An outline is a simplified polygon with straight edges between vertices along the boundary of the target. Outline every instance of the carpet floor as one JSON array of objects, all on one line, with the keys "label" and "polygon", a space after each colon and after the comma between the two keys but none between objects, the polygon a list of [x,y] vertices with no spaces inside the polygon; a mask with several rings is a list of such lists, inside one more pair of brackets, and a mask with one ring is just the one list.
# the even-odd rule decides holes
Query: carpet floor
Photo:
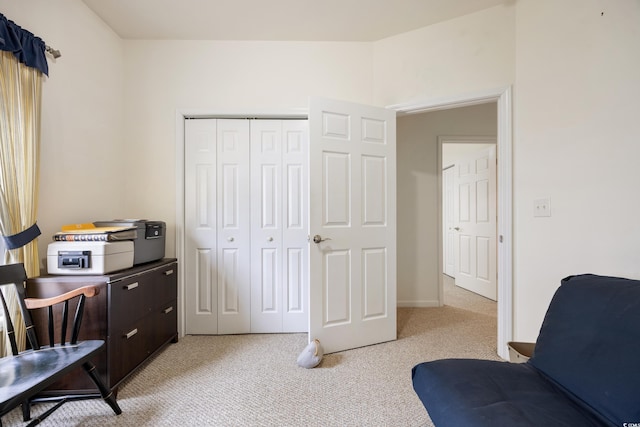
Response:
[{"label": "carpet floor", "polygon": [[[398,426],[421,427],[432,425],[427,413],[411,387],[411,367],[423,361],[454,357],[500,360],[496,353],[496,306],[494,302],[454,286],[448,279],[445,285],[445,306],[437,308],[398,308],[398,339],[392,342],[326,355],[318,367],[307,370],[296,366],[296,358],[308,342],[306,334],[258,334],[215,336],[184,336],[178,343],[169,345],[122,384],[118,393],[118,401],[124,413],[117,417],[102,400],[85,400],[69,402],[43,422],[43,426],[344,426]],[[23,425],[20,410],[16,409],[2,418],[3,426]],[[47,409],[50,404],[34,405],[32,412],[35,416]]]}]

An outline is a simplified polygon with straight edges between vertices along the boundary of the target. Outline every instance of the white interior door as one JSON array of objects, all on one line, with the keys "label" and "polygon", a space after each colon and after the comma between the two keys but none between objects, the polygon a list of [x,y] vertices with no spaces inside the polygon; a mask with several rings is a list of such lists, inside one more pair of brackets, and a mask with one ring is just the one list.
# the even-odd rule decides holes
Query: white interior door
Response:
[{"label": "white interior door", "polygon": [[457,234],[455,263],[456,263],[455,283],[459,286],[484,296],[493,300],[497,300],[496,237],[497,210],[496,199],[496,147],[492,146],[459,159],[456,165],[455,204],[454,209]]},{"label": "white interior door", "polygon": [[307,120],[282,120],[283,141],[282,166],[283,173],[282,194],[282,218],[283,228],[282,232],[283,250],[282,269],[283,273],[282,280],[282,332],[308,332],[309,328],[309,245],[308,241],[309,229],[309,183],[308,179],[309,145],[309,129]]},{"label": "white interior door", "polygon": [[246,333],[250,328],[250,269],[249,271],[251,242],[250,231],[250,150],[249,122],[245,120],[217,119],[217,145],[218,167],[217,175],[218,247],[217,261],[218,285],[218,334]]},{"label": "white interior door", "polygon": [[251,261],[251,332],[282,332],[282,308],[281,304],[282,258],[281,190],[282,174],[282,130],[279,121],[261,120],[251,124],[251,202],[252,206],[251,213],[252,254]]},{"label": "white interior door", "polygon": [[187,334],[214,334],[247,333],[250,326],[250,266],[249,149],[249,122],[245,120],[207,119],[185,121],[185,138],[187,142],[185,149],[185,245],[186,310]]},{"label": "white interior door", "polygon": [[258,332],[308,332],[308,126],[306,120],[193,119],[185,121],[185,285],[186,332],[192,334],[224,334]]},{"label": "white interior door", "polygon": [[308,241],[308,188],[307,173],[308,132],[306,120],[252,120],[251,125],[251,269],[251,333],[308,332]]},{"label": "white interior door", "polygon": [[249,124],[248,120],[218,119],[218,171],[217,175],[218,217],[218,334],[228,334],[245,333],[250,329],[251,315],[251,275],[248,267],[251,262],[251,228],[249,181]]},{"label": "white interior door", "polygon": [[186,332],[190,334],[216,334],[218,326],[217,261],[217,211],[216,204],[217,120],[185,120],[185,127],[185,218],[185,255],[183,261],[186,286],[185,297]]},{"label": "white interior door", "polygon": [[443,170],[442,177],[443,181],[443,223],[443,273],[455,278],[455,239],[457,234],[454,229],[455,225],[454,218],[454,181],[455,167],[449,167]]},{"label": "white interior door", "polygon": [[310,274],[309,339],[319,339],[325,351],[329,353],[396,339],[396,176],[395,111],[313,97],[310,102],[310,160],[309,164],[310,188]]}]

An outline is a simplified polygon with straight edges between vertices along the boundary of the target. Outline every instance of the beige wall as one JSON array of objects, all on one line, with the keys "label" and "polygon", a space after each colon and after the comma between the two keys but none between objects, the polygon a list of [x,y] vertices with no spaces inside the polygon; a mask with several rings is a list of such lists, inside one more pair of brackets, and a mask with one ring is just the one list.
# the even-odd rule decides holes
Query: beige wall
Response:
[{"label": "beige wall", "polygon": [[46,249],[53,233],[59,230],[61,225],[122,215],[125,198],[123,175],[120,171],[121,166],[126,170],[127,152],[124,145],[123,42],[81,2],[74,0],[0,0],[0,11],[8,18],[44,39],[46,43],[61,51],[62,57],[56,60],[49,57],[49,76],[43,85],[42,108],[40,194],[38,223],[43,235],[38,239],[42,267],[46,265]]},{"label": "beige wall", "polygon": [[40,216],[39,223],[43,233],[39,240],[41,257],[45,266],[46,248],[51,236],[62,224],[116,218],[145,218],[167,221],[167,256],[175,256],[176,200],[176,110],[231,112],[279,111],[306,108],[308,96],[323,96],[363,103],[372,103],[371,43],[293,42],[122,41],[82,3],[75,0],[0,0],[0,9],[5,16],[38,35],[64,55],[56,61],[50,60],[50,78],[46,81],[43,96],[43,115]]},{"label": "beige wall", "polygon": [[302,108],[306,109],[310,95],[331,97],[364,103],[371,103],[371,45],[366,43],[240,42],[184,41],[127,41],[125,51],[125,137],[130,168],[137,182],[129,187],[126,196],[127,215],[166,220],[168,224],[167,253],[174,254],[176,206],[176,110],[193,110],[213,112],[248,112]]},{"label": "beige wall", "polygon": [[[43,155],[40,211],[41,249],[61,223],[117,216],[139,216],[168,221],[168,255],[172,255],[175,230],[175,109],[246,109],[304,107],[309,94],[384,105],[453,97],[514,85],[514,278],[515,340],[534,340],[551,296],[563,276],[587,271],[640,278],[640,231],[635,217],[640,208],[636,187],[640,179],[636,161],[640,156],[638,108],[640,64],[640,5],[637,0],[563,0],[521,0],[373,43],[163,42],[121,41],[78,0],[0,0],[1,11],[63,52],[63,57],[53,63],[43,94]],[[410,155],[412,142],[404,139],[417,117],[399,119],[399,175],[421,194],[433,191],[435,157]],[[423,247],[414,239],[422,258],[400,259],[399,300],[429,301],[432,297],[421,287],[405,286],[423,274],[433,276],[434,246]],[[418,201],[407,201],[409,194],[400,186],[398,202],[412,227],[420,226],[428,239],[438,231],[429,211],[408,209]],[[533,218],[533,199],[550,197],[552,217]],[[407,230],[399,230],[399,241],[406,240]]]},{"label": "beige wall", "polygon": [[497,111],[495,103],[399,117],[397,121],[397,236],[398,304],[402,306],[438,306],[438,263],[440,258],[438,250],[438,241],[441,231],[438,225],[438,136],[495,136],[497,131]]},{"label": "beige wall", "polygon": [[374,103],[383,106],[420,100],[467,94],[510,85],[514,82],[515,58],[515,7],[508,1],[506,6],[498,6],[448,21],[375,42],[373,59],[374,69]]},{"label": "beige wall", "polygon": [[[637,220],[640,204],[637,187],[640,182],[640,168],[636,165],[640,156],[638,101],[640,97],[640,4],[637,0],[618,0],[614,2],[602,0],[529,0],[517,2],[517,60],[515,88],[514,168],[515,226],[515,339],[530,340],[536,337],[546,308],[561,279],[568,275],[586,272],[640,278],[640,227]],[[547,197],[551,200],[551,218],[533,218],[534,199]]]}]

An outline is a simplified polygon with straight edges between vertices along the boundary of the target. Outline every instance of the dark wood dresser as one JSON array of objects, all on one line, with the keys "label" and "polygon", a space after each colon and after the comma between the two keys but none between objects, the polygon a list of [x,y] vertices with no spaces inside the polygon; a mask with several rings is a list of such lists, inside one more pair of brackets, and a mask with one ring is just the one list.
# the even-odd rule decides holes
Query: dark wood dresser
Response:
[{"label": "dark wood dresser", "polygon": [[[130,374],[150,357],[170,343],[178,341],[177,322],[177,259],[170,258],[134,266],[133,268],[99,276],[61,275],[48,275],[30,279],[27,283],[27,297],[47,298],[89,284],[100,286],[100,294],[86,300],[80,339],[103,339],[106,344],[106,350],[94,362],[107,387],[114,391]],[[97,389],[85,373],[80,370],[69,375],[63,380],[52,385],[45,394],[49,395],[98,393]],[[45,309],[34,313],[34,322],[39,340],[47,344],[46,318],[47,314]],[[61,313],[54,313],[55,321],[60,323]],[[69,308],[75,311],[75,305]]]}]

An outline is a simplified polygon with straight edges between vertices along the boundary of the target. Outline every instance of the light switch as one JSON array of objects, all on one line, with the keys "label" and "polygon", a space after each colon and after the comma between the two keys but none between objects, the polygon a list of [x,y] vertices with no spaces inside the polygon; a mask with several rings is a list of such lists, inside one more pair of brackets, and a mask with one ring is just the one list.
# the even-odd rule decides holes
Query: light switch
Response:
[{"label": "light switch", "polygon": [[550,198],[540,199],[534,200],[534,217],[551,217],[550,202]]}]

